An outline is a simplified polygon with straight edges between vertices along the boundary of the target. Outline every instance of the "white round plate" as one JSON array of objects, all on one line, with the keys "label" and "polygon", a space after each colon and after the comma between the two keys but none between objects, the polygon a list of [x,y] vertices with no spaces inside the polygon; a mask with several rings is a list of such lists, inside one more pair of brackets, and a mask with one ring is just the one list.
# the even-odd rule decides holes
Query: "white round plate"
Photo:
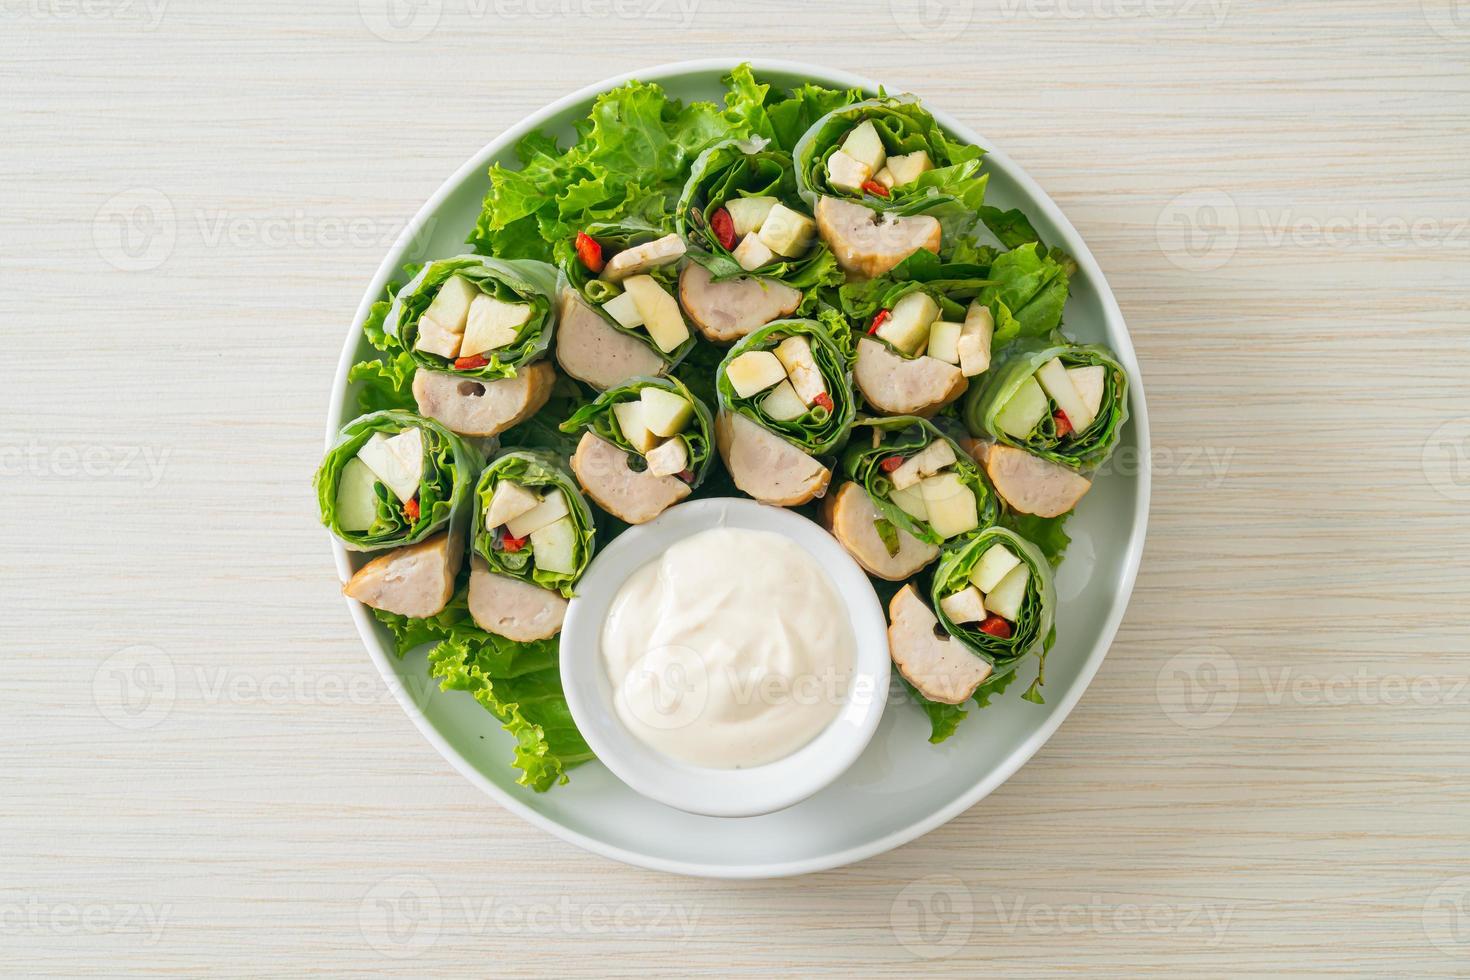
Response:
[{"label": "white round plate", "polygon": [[[388,635],[363,606],[348,602],[363,641],[407,713],[446,759],[506,808],[569,842],[622,862],[675,873],[726,878],[777,877],[845,866],[902,845],[941,825],[980,801],[1033,756],[1067,716],[1100,666],[1124,613],[1142,555],[1149,500],[1149,432],[1142,380],[1121,312],[1094,258],[1071,224],[1035,182],[987,140],[927,98],[924,104],[951,134],[987,149],[988,204],[1023,208],[1046,242],[1063,247],[1078,263],[1065,313],[1065,330],[1079,341],[1106,343],[1129,373],[1131,417],[1117,452],[1066,527],[1073,540],[1058,574],[1057,641],[1047,660],[1046,705],[1031,705],[1018,695],[1032,679],[1029,668],[1003,696],[965,720],[954,736],[938,747],[928,744],[928,722],[917,705],[891,702],[866,752],[842,777],[821,792],[791,808],[756,818],[696,817],[636,794],[597,762],[572,769],[570,783],[539,795],[515,784],[511,737],[468,695],[452,692],[413,698],[427,672],[424,650],[396,659]],[[633,79],[660,83],[672,96],[687,100],[722,99],[721,79],[736,62],[709,59],[640,70],[584,88],[550,104],[494,139],[444,183],[404,230],[364,294],[338,366],[327,418],[327,442],[355,412],[346,376],[353,362],[373,355],[360,330],[370,307],[404,263],[458,254],[479,213],[492,162],[518,166],[512,148],[526,132],[543,128],[567,142],[599,93]],[[758,77],[787,87],[806,81],[877,92],[877,83],[845,72],[792,62],[751,59]],[[334,541],[337,569],[344,581],[352,571],[350,554]]]}]

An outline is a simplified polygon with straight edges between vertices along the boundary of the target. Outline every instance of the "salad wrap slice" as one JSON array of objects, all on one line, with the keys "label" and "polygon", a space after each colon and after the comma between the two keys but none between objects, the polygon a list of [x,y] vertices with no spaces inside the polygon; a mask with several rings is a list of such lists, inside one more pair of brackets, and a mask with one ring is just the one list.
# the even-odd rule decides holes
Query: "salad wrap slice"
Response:
[{"label": "salad wrap slice", "polygon": [[[946,632],[993,668],[985,683],[990,686],[1014,673],[1022,660],[1035,651],[1041,657],[1037,678],[1023,697],[1040,704],[1046,651],[1054,640],[1054,619],[1057,600],[1051,566],[1040,548],[1013,530],[994,524],[951,545],[942,552],[929,586],[934,613]],[[984,619],[957,622],[952,610],[958,608],[951,597],[975,588],[984,593],[986,603]],[[1025,582],[1003,601],[1001,591],[1011,591],[1018,578]],[[991,606],[1005,606],[1001,616]],[[1005,556],[1005,562],[995,562],[996,556]],[[996,582],[996,573],[1005,572]]]},{"label": "salad wrap slice", "polygon": [[[704,150],[694,162],[676,209],[677,229],[690,245],[689,258],[707,269],[714,281],[747,276],[767,277],[799,290],[841,283],[844,276],[828,246],[811,236],[811,217],[797,190],[791,155],[759,137],[723,141]],[[788,254],[770,249],[760,233],[775,205],[800,215],[808,224],[798,226],[808,234],[787,249]],[[748,258],[744,248],[756,254]],[[745,240],[755,234],[755,243]]]},{"label": "salad wrap slice", "polygon": [[[799,140],[793,153],[799,194],[815,210],[820,198],[829,197],[851,201],[869,209],[901,216],[931,214],[940,220],[947,232],[969,231],[984,200],[987,175],[981,173],[982,148],[951,139],[914,95],[869,99],[832,110],[816,121]],[[841,165],[834,168],[833,157],[839,153],[858,164],[860,180],[843,178]],[[849,142],[849,136],[861,129],[856,144]],[[882,146],[873,146],[869,131]],[[892,168],[902,163],[896,175]]]},{"label": "salad wrap slice", "polygon": [[370,552],[420,543],[440,531],[451,531],[451,538],[462,543],[470,525],[472,490],[485,460],[472,445],[437,422],[403,410],[385,410],[363,415],[345,424],[314,476],[322,523],[350,550]]},{"label": "salad wrap slice", "polygon": [[516,377],[517,369],[544,357],[552,341],[556,318],[556,269],[548,264],[530,259],[504,260],[482,255],[462,255],[428,263],[393,297],[382,326],[383,332],[420,367],[485,381]]},{"label": "salad wrap slice", "polygon": [[[847,477],[862,486],[886,522],[929,544],[940,545],[959,534],[991,526],[999,515],[999,502],[982,471],[963,447],[929,421],[914,415],[857,419],[852,438],[842,456],[842,469]],[[959,525],[947,525],[923,500],[926,480],[933,488],[933,500],[953,510],[956,497],[963,506]],[[970,493],[968,500],[958,491],[962,488]],[[969,527],[961,526],[972,518],[975,523]]]},{"label": "salad wrap slice", "polygon": [[972,390],[964,406],[965,425],[975,436],[988,435],[1001,444],[1017,447],[1049,461],[1081,472],[1096,469],[1113,453],[1128,417],[1128,384],[1126,374],[1112,352],[1099,345],[1077,345],[1058,338],[1021,343],[1009,353],[1005,362],[991,373],[987,383]]},{"label": "salad wrap slice", "polygon": [[[639,217],[589,223],[577,235],[561,238],[553,245],[553,255],[560,273],[558,293],[570,291],[612,329],[638,341],[669,366],[677,365],[695,345],[696,339],[686,326],[684,339],[666,349],[657,342],[646,324],[628,325],[612,312],[622,303],[627,305],[632,297],[623,283],[601,275],[608,262],[621,253],[667,239],[669,232]],[[643,271],[664,293],[677,295],[679,262],[676,258]],[[677,252],[681,257],[684,249],[681,245]],[[614,302],[612,310],[606,305]]]},{"label": "salad wrap slice", "polygon": [[650,404],[644,394],[649,388],[670,393],[683,399],[689,404],[689,416],[681,429],[668,438],[680,441],[684,445],[690,489],[697,489],[707,476],[713,456],[713,421],[710,409],[677,378],[644,378],[634,379],[603,392],[591,402],[581,406],[559,427],[563,433],[573,433],[585,430],[635,456],[645,456],[647,451],[634,445],[621,422],[616,407],[620,405]]},{"label": "salad wrap slice", "polygon": [[[513,578],[570,597],[574,595],[574,586],[592,559],[596,526],[592,512],[573,477],[562,467],[558,457],[546,451],[513,450],[500,454],[485,467],[475,488],[471,542],[474,554],[484,561],[490,573]],[[529,513],[522,509],[511,522],[491,524],[493,498],[504,484],[514,484],[520,493],[529,493],[551,521],[517,536],[517,521]],[[537,563],[538,546],[542,551],[542,564]],[[507,495],[519,495],[513,489]]]},{"label": "salad wrap slice", "polygon": [[[775,321],[751,333],[729,350],[716,372],[716,388],[720,410],[742,416],[813,457],[835,452],[845,441],[857,414],[851,375],[851,332],[838,313],[829,310],[820,313],[818,319],[789,319]],[[784,341],[797,337],[807,346],[815,367],[815,379],[806,374],[814,394],[810,399],[798,395],[799,403],[778,404],[772,400],[777,388],[784,395],[783,383],[795,391],[792,375],[777,353]],[[738,385],[731,375],[737,364],[753,363],[745,357],[750,354],[773,355],[757,359],[770,366],[771,374],[758,379],[770,384]],[[789,405],[791,411],[777,411]]]}]

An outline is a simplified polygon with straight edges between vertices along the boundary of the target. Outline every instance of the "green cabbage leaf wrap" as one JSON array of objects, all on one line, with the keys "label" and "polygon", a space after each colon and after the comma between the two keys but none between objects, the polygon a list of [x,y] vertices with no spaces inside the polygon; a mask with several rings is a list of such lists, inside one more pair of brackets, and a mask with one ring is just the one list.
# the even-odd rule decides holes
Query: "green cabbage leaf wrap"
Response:
[{"label": "green cabbage leaf wrap", "polygon": [[[824,309],[816,319],[788,319],[774,321],[754,331],[730,348],[717,372],[716,383],[720,408],[740,414],[813,456],[835,452],[845,441],[856,417],[856,398],[851,377],[852,333],[836,310]],[[812,405],[805,414],[789,421],[774,420],[761,409],[761,402],[769,390],[760,392],[748,398],[740,398],[728,378],[726,368],[735,358],[748,351],[763,350],[774,351],[781,341],[791,336],[801,336],[807,339],[833,405],[830,410],[820,405]]]},{"label": "green cabbage leaf wrap", "polygon": [[[624,292],[620,285],[600,278],[583,264],[577,255],[575,234],[557,241],[553,247],[555,262],[560,272],[559,289],[572,289],[612,328],[637,340],[671,366],[679,363],[695,345],[696,337],[692,329],[688,339],[670,352],[661,351],[644,328],[626,328],[602,308],[603,304]],[[582,231],[601,245],[604,262],[623,250],[665,237],[669,231],[640,218],[630,217],[619,220],[589,223]],[[674,262],[653,269],[646,273],[677,298],[679,263]]]},{"label": "green cabbage leaf wrap", "polygon": [[808,211],[798,195],[790,153],[770,147],[769,141],[759,138],[725,141],[708,148],[695,161],[677,207],[677,228],[688,244],[690,259],[706,267],[715,280],[752,276],[772,278],[799,290],[841,283],[845,277],[830,249],[818,238],[801,258],[786,258],[778,255],[766,264],[749,272],[739,265],[731,250],[724,247],[709,228],[710,216],[736,198],[771,197],[799,213]]},{"label": "green cabbage leaf wrap", "polygon": [[[549,350],[555,325],[556,270],[548,264],[532,260],[504,260],[478,255],[464,255],[428,263],[395,295],[387,311],[381,330],[419,366],[472,378],[494,380],[515,377],[517,368],[537,361]],[[455,370],[452,359],[415,348],[420,319],[447,280],[456,276],[465,279],[481,293],[509,303],[524,303],[532,306],[532,315],[518,330],[515,340],[509,345],[483,353],[489,363],[479,368]]]},{"label": "green cabbage leaf wrap", "polygon": [[[1077,345],[1056,339],[1020,345],[1008,353],[1004,362],[990,372],[986,384],[970,389],[963,408],[964,423],[974,436],[988,435],[999,442],[1025,450],[1056,463],[1077,470],[1092,470],[1103,464],[1115,448],[1128,417],[1127,376],[1111,352],[1099,345]],[[1058,358],[1066,369],[1099,365],[1105,369],[1103,397],[1096,418],[1084,431],[1059,438],[1053,414],[1058,408],[1048,395],[1049,410],[1025,439],[1017,439],[1000,428],[995,419],[1026,380],[1052,358]]]},{"label": "green cabbage leaf wrap", "polygon": [[713,455],[713,424],[710,409],[677,378],[635,378],[602,392],[596,399],[578,408],[559,428],[565,433],[574,433],[585,429],[636,457],[642,456],[621,431],[612,407],[616,404],[640,400],[644,388],[659,388],[678,394],[692,404],[693,414],[685,429],[675,437],[684,441],[690,470],[695,474],[690,487],[698,488],[707,474]]},{"label": "green cabbage leaf wrap", "polygon": [[843,454],[842,467],[847,477],[862,486],[885,519],[917,538],[932,545],[942,545],[945,539],[935,532],[930,525],[911,516],[891,501],[889,495],[893,488],[890,473],[883,468],[884,461],[893,458],[906,459],[918,453],[936,440],[948,442],[957,460],[949,467],[974,494],[981,529],[994,523],[999,513],[998,498],[983,473],[966,450],[932,423],[916,416],[892,416],[877,418],[860,418],[855,423],[852,438]]},{"label": "green cabbage leaf wrap", "polygon": [[[981,173],[982,148],[949,138],[914,96],[873,98],[835,109],[819,119],[799,140],[793,154],[799,192],[810,208],[815,208],[820,197],[829,196],[852,201],[875,211],[906,215],[929,213],[940,220],[948,243],[958,235],[969,233],[976,223],[978,210],[983,204],[988,175]],[[828,161],[853,129],[865,121],[872,121],[888,156],[926,151],[934,167],[912,182],[892,188],[886,197],[866,191],[850,192],[833,187],[828,180]]]},{"label": "green cabbage leaf wrap", "polygon": [[[562,466],[558,458],[551,453],[531,450],[515,450],[500,454],[485,467],[475,488],[472,540],[473,551],[486,562],[492,572],[558,591],[568,598],[574,595],[574,585],[591,561],[594,550],[595,524],[593,514],[574,479]],[[561,490],[566,498],[570,518],[577,533],[576,566],[572,573],[548,572],[534,566],[534,547],[528,542],[515,552],[505,550],[499,530],[485,527],[484,519],[496,486],[503,480],[512,481],[543,495],[550,487]]]},{"label": "green cabbage leaf wrap", "polygon": [[[445,529],[459,534],[461,540],[470,523],[471,491],[485,460],[471,444],[435,421],[404,410],[386,410],[361,416],[345,424],[314,475],[322,523],[349,549],[368,552],[415,544]],[[344,468],[376,432],[390,437],[414,427],[421,431],[424,451],[422,476],[417,496],[420,511],[417,519],[407,516],[402,503],[382,481],[373,483],[376,498],[375,517],[371,527],[363,531],[346,531],[339,525],[336,505],[339,483]]]},{"label": "green cabbage leaf wrap", "polygon": [[[992,665],[993,672],[983,686],[992,687],[1003,677],[1013,674],[1022,660],[1032,652],[1038,652],[1042,661],[1035,681],[1024,696],[1026,700],[1041,703],[1045,653],[1054,639],[1054,615],[1057,602],[1051,566],[1040,549],[1017,533],[1005,527],[994,525],[960,539],[942,551],[931,580],[930,597],[934,612],[945,630],[973,653]],[[964,589],[975,566],[987,550],[995,544],[1003,544],[1029,568],[1025,597],[1009,638],[1003,639],[980,631],[977,624],[959,625],[950,620],[941,607],[941,599]]]}]

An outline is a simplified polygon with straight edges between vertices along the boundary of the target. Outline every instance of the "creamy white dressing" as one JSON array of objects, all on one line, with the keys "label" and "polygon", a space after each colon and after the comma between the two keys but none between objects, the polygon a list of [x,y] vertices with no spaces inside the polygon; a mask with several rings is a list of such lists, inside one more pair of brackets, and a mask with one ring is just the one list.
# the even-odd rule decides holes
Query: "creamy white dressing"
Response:
[{"label": "creamy white dressing", "polygon": [[721,528],[693,534],[632,574],[617,593],[602,628],[601,649],[619,719],[636,738],[665,755],[705,768],[749,768],[782,759],[806,745],[839,714],[853,673],[855,642],[845,606],[825,571],[802,547],[771,532]]}]

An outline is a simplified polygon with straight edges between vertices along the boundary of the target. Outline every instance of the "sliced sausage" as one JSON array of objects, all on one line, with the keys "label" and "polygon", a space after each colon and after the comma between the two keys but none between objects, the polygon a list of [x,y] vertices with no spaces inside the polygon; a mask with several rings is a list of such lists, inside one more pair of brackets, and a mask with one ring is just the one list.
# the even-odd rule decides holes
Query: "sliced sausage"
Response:
[{"label": "sliced sausage", "polygon": [[494,436],[528,419],[546,404],[555,383],[555,370],[549,361],[541,361],[518,370],[515,377],[501,380],[483,381],[420,368],[414,373],[413,390],[420,414],[434,418],[456,433],[478,437]]},{"label": "sliced sausage", "polygon": [[808,502],[825,491],[831,476],[830,470],[795,446],[737,413],[722,411],[716,417],[716,440],[727,469],[739,489],[760,501],[781,506],[793,506]]},{"label": "sliced sausage", "polygon": [[571,290],[563,293],[556,337],[556,359],[566,373],[602,391],[635,377],[664,375],[667,365],[654,351],[638,340],[613,328]]},{"label": "sliced sausage", "polygon": [[357,571],[343,587],[344,594],[370,607],[413,618],[423,618],[435,615],[443,610],[451,597],[462,554],[462,547],[451,547],[449,534],[445,532],[414,545],[398,548],[372,560]]},{"label": "sliced sausage", "polygon": [[568,603],[558,592],[513,578],[492,573],[482,558],[474,557],[472,567],[467,606],[474,621],[483,629],[516,642],[527,642],[549,638],[560,633]]},{"label": "sliced sausage", "polygon": [[680,274],[680,300],[687,315],[703,336],[712,342],[725,343],[740,339],[760,326],[793,313],[802,301],[802,292],[775,280],[763,278],[741,277],[715,282],[709,270],[697,262],[690,262]]},{"label": "sliced sausage", "polygon": [[882,515],[865,490],[856,482],[846,482],[824,499],[822,507],[822,522],[859,564],[872,575],[891,581],[901,581],[915,574],[937,557],[939,549],[915,537],[895,524],[899,545],[898,554],[890,555],[874,524]]},{"label": "sliced sausage", "polygon": [[1070,511],[1090,488],[1090,481],[1066,468],[1018,448],[997,444],[988,449],[984,465],[992,483],[1010,507],[1017,511],[1044,517],[1055,517]]},{"label": "sliced sausage", "polygon": [[856,385],[867,402],[881,414],[930,416],[962,395],[968,389],[968,380],[957,367],[933,357],[903,358],[878,340],[865,336],[859,338],[853,373]]},{"label": "sliced sausage", "polygon": [[690,495],[691,487],[676,476],[657,476],[647,470],[636,472],[629,467],[629,454],[591,432],[585,432],[570,462],[571,467],[583,489],[600,507],[629,524],[641,524],[653,519],[669,507]]},{"label": "sliced sausage", "polygon": [[971,652],[960,642],[944,632],[933,612],[910,585],[905,585],[891,600],[889,608],[890,627],[888,631],[891,657],[902,675],[929,700],[950,704],[963,704],[992,673],[991,665]]},{"label": "sliced sausage", "polygon": [[891,270],[910,255],[922,248],[938,254],[941,241],[941,226],[937,219],[929,215],[899,216],[873,211],[861,205],[831,197],[822,197],[815,208],[815,217],[820,235],[833,251],[843,270],[868,278],[879,276]]},{"label": "sliced sausage", "polygon": [[676,261],[685,254],[686,248],[684,241],[676,234],[672,233],[657,240],[623,250],[608,260],[601,275],[602,279],[612,282],[619,282],[624,279]]}]

